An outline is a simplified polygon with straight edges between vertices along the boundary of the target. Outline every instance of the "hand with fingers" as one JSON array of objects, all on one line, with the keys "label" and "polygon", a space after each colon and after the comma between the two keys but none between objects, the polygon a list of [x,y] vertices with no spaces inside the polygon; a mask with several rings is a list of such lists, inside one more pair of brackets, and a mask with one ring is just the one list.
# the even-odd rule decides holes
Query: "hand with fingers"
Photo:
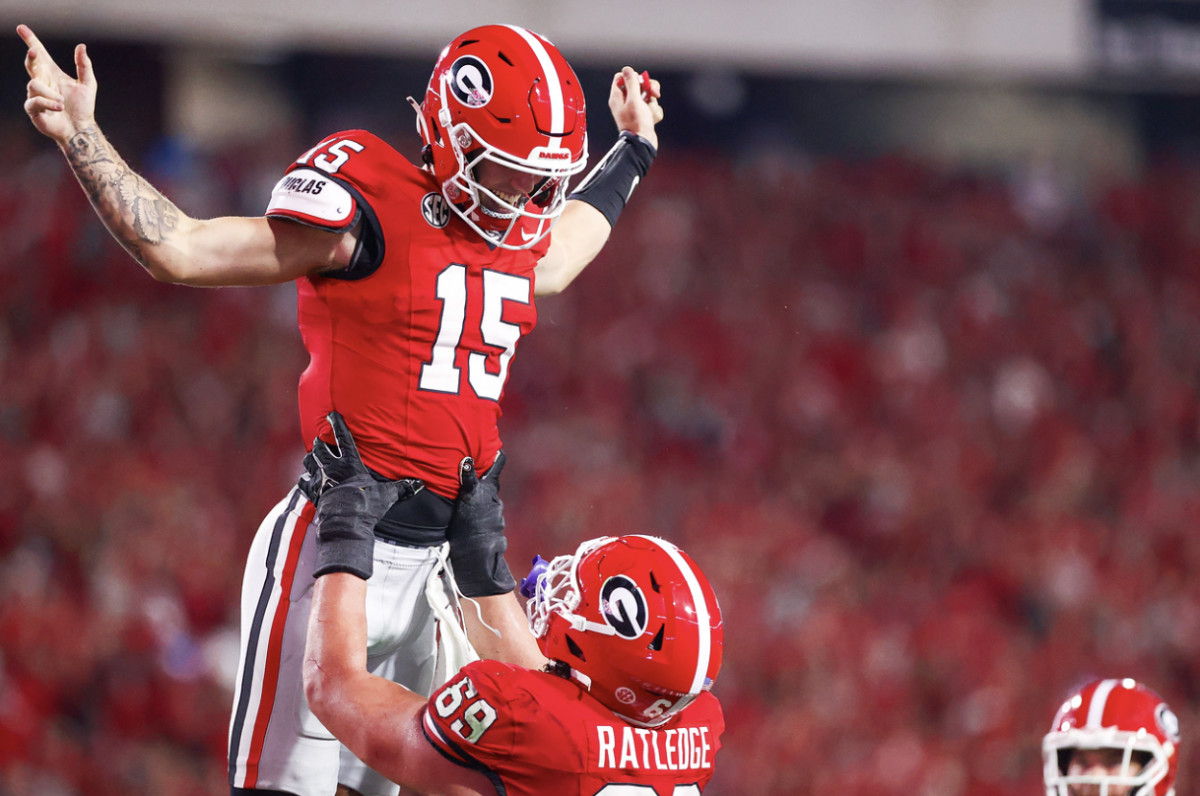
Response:
[{"label": "hand with fingers", "polygon": [[459,589],[465,597],[485,597],[511,592],[517,586],[503,555],[507,547],[502,503],[498,496],[500,475],[506,460],[504,452],[500,451],[491,467],[482,478],[478,478],[472,457],[463,458],[460,467],[460,490],[446,535],[450,544],[450,560]]},{"label": "hand with fingers", "polygon": [[24,65],[30,78],[27,88],[27,98],[24,107],[36,129],[61,145],[94,122],[94,115],[97,85],[91,61],[83,44],[77,44],[74,53],[76,76],[72,77],[60,68],[31,29],[23,24],[17,26],[17,32],[28,48]]},{"label": "hand with fingers", "polygon": [[648,141],[657,149],[658,141],[654,126],[663,120],[664,113],[658,101],[661,96],[661,85],[659,81],[651,79],[648,72],[639,73],[630,66],[626,66],[614,76],[610,91],[609,107],[619,130],[635,133]]},{"label": "hand with fingers", "polygon": [[373,570],[374,528],[386,512],[399,501],[411,497],[421,483],[411,480],[392,481],[377,479],[363,463],[350,430],[339,413],[331,412],[327,417],[334,434],[335,442],[333,446],[318,437],[313,444],[313,456],[320,471],[319,495],[315,520],[318,543],[315,578],[331,572],[347,572],[369,580]]}]

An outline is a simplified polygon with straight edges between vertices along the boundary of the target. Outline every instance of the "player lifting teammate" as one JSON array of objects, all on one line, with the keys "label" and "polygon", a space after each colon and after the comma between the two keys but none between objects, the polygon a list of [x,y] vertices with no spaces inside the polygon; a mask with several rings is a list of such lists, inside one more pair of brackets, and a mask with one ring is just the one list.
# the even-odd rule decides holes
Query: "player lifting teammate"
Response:
[{"label": "player lifting teammate", "polygon": [[[375,481],[357,461],[352,437],[339,417],[333,416],[338,452],[319,442],[314,448],[320,469],[335,483],[317,504],[318,577],[310,620],[304,678],[312,709],[347,746],[377,770],[421,794],[536,796],[697,796],[710,781],[725,721],[718,700],[709,692],[723,661],[723,626],[719,607],[709,582],[691,558],[667,541],[645,536],[608,537],[584,542],[573,554],[557,557],[524,581],[529,624],[548,660],[539,671],[494,661],[469,662],[429,699],[369,672],[365,653],[367,588],[353,561],[371,553],[375,507],[387,505],[407,484]],[[468,464],[463,495],[450,534],[450,546],[464,559],[463,576],[487,580],[492,570],[479,552],[503,547],[503,525],[493,483],[479,484]]]}]

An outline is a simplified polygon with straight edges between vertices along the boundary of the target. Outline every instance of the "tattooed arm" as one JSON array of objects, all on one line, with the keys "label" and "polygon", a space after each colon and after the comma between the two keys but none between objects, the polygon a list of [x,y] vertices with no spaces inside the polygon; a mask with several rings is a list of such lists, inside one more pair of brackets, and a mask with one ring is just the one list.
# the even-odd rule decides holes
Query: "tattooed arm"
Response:
[{"label": "tattooed arm", "polygon": [[356,242],[356,233],[334,234],[284,221],[262,218],[232,217],[204,220],[191,218],[131,168],[106,139],[94,119],[97,82],[84,44],[77,45],[74,55],[77,77],[73,78],[58,67],[30,28],[20,24],[16,30],[28,47],[25,65],[30,78],[25,109],[36,129],[56,142],[108,231],[157,280],[184,284],[218,286],[282,283],[303,275],[348,265]]}]

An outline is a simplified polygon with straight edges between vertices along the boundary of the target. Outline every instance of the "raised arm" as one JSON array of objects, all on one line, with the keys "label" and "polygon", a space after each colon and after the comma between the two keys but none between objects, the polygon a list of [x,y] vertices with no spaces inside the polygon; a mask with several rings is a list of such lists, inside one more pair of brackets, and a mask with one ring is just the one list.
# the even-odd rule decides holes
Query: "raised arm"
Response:
[{"label": "raised arm", "polygon": [[[559,293],[573,281],[596,256],[606,243],[618,215],[657,152],[658,140],[655,125],[663,119],[663,111],[658,101],[661,95],[661,86],[658,80],[649,80],[646,86],[634,68],[626,66],[614,76],[610,89],[609,107],[621,136],[617,143],[577,188],[553,230],[550,247],[535,269],[535,291],[538,296]],[[625,86],[640,86],[642,90],[627,91]]]},{"label": "raised arm", "polygon": [[141,176],[134,172],[102,133],[94,118],[97,80],[84,44],[74,48],[75,78],[60,69],[28,25],[19,25],[16,30],[28,48],[24,65],[30,78],[25,109],[36,129],[56,142],[104,225],[125,250],[157,280],[184,284],[214,286],[273,284],[348,264],[355,246],[355,233],[335,234],[287,222],[257,218],[233,217],[204,220],[191,218]]}]

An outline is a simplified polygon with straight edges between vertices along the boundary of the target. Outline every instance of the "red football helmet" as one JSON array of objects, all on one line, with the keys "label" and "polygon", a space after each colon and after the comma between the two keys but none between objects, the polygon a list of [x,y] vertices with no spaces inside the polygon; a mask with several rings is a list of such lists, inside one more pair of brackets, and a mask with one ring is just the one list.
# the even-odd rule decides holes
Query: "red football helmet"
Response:
[{"label": "red football helmet", "polygon": [[569,667],[572,676],[589,689],[590,694],[619,716],[638,726],[660,727],[713,685],[722,661],[723,627],[719,606],[710,584],[689,556],[665,540],[643,535],[598,538],[581,544],[573,555],[558,556],[537,579],[535,593],[526,605],[531,627],[545,656]]},{"label": "red football helmet", "polygon": [[[1068,796],[1070,786],[1099,785],[1099,796],[1114,796],[1122,792],[1132,796],[1173,796],[1178,763],[1179,727],[1177,718],[1160,696],[1135,680],[1125,678],[1093,681],[1071,696],[1058,711],[1051,730],[1043,739],[1044,778],[1047,796]],[[1094,770],[1069,772],[1070,757],[1077,750],[1114,750],[1113,763],[1119,767],[1116,773],[1098,773]],[[1141,763],[1140,769],[1130,767],[1130,763]]]},{"label": "red football helmet", "polygon": [[[457,37],[442,51],[434,68],[423,102],[419,106],[410,98],[418,114],[417,128],[426,146],[424,156],[451,207],[471,228],[502,248],[525,250],[544,237],[565,206],[569,178],[583,170],[587,161],[585,100],[577,76],[557,48],[543,37],[524,28],[508,25],[489,25],[473,29]],[[492,190],[480,183],[475,169],[487,161],[534,178],[532,191]],[[520,241],[513,231],[520,227]],[[530,218],[532,226],[520,223]]]}]

